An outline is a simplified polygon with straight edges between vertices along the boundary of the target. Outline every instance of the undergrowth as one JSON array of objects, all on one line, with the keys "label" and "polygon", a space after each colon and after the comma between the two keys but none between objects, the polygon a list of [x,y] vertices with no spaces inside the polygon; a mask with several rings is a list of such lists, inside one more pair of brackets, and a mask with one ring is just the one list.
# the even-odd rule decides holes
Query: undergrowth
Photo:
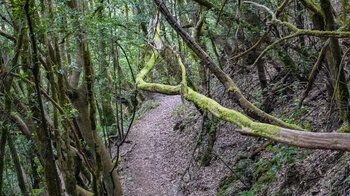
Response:
[{"label": "undergrowth", "polygon": [[[275,155],[269,158],[261,158],[255,163],[250,159],[244,159],[238,162],[235,167],[232,168],[234,172],[231,178],[226,177],[221,181],[219,190],[218,191],[218,195],[224,196],[233,194],[234,190],[239,190],[238,195],[243,196],[253,196],[263,191],[268,188],[270,183],[274,182],[276,179],[277,172],[281,170],[282,166],[287,164],[292,165],[296,162],[304,158],[303,156],[298,157],[294,147],[286,146],[279,147],[277,146],[269,145],[265,150]],[[236,183],[242,184],[242,180],[246,185],[250,185],[249,187],[239,188]]]}]

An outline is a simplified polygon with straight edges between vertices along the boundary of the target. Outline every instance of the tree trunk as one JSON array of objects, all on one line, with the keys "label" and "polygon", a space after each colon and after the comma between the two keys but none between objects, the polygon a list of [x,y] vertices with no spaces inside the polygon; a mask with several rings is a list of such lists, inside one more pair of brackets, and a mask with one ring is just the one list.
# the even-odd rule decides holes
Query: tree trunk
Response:
[{"label": "tree trunk", "polygon": [[27,184],[24,177],[19,160],[16,148],[15,147],[12,140],[11,135],[9,135],[8,138],[8,146],[9,146],[12,158],[15,168],[17,174],[17,178],[19,186],[23,195],[25,196],[29,196],[29,193],[27,192],[26,185]]},{"label": "tree trunk", "polygon": [[0,147],[0,196],[3,196],[2,188],[3,186],[3,178],[4,166],[5,152],[5,148],[8,132],[7,126],[2,126],[1,136]]},{"label": "tree trunk", "polygon": [[33,53],[33,57],[32,61],[34,65],[32,71],[34,78],[37,99],[38,109],[34,106],[32,109],[34,115],[41,118],[41,122],[35,123],[37,127],[36,131],[37,137],[39,141],[39,150],[41,157],[42,155],[43,161],[44,173],[47,185],[47,190],[51,196],[61,196],[62,190],[61,192],[60,180],[56,168],[51,142],[50,135],[45,117],[43,105],[40,88],[40,71],[39,60],[36,42],[36,38],[35,38],[33,26],[29,9],[32,9],[32,5],[29,6],[29,0],[27,0],[24,8],[26,12],[27,21],[28,23],[31,42]]},{"label": "tree trunk", "polygon": [[[341,120],[345,123],[349,124],[350,120],[350,112],[348,103],[349,99],[349,93],[347,83],[343,66],[341,64],[341,50],[338,39],[330,38],[329,48],[326,54],[326,57],[331,74],[332,84],[334,88],[334,91]],[[321,0],[321,7],[325,14],[325,20],[326,22],[325,29],[331,31],[336,29],[335,20],[333,16],[333,9],[330,0]]]}]

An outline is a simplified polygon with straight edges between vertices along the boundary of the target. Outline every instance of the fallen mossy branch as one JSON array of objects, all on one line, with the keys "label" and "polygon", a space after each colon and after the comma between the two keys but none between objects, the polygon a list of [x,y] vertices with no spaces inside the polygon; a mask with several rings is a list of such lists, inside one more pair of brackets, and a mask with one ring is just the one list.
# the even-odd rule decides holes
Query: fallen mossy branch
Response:
[{"label": "fallen mossy branch", "polygon": [[[194,91],[191,88],[187,87],[187,93],[183,94],[183,97],[187,100],[195,103],[200,109],[210,111],[215,117],[237,125],[239,132],[246,135],[269,138],[275,141],[286,144],[304,148],[315,149],[326,149],[350,151],[350,134],[344,133],[320,133],[303,131],[284,128],[270,124],[255,122],[239,112],[232,109],[229,109],[222,106],[214,100],[209,98]],[[182,93],[180,85],[175,86],[151,83],[144,82],[144,78],[154,66],[158,53],[154,52],[146,65],[136,77],[136,82],[138,89],[172,95]]]}]

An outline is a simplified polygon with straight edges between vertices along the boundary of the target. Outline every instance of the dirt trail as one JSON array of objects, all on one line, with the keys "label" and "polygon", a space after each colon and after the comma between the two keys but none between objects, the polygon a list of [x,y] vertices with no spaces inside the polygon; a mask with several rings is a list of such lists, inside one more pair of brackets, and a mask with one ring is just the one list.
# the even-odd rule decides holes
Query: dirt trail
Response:
[{"label": "dirt trail", "polygon": [[178,191],[178,173],[182,171],[176,171],[177,166],[176,159],[182,157],[173,157],[175,156],[177,136],[173,129],[175,123],[172,117],[173,110],[181,103],[181,96],[160,96],[160,95],[155,98],[159,101],[159,106],[156,108],[150,111],[141,119],[134,124],[128,137],[129,144],[128,142],[123,148],[121,153],[127,153],[123,156],[119,171],[123,185],[124,195],[132,196],[165,195],[181,195]]}]

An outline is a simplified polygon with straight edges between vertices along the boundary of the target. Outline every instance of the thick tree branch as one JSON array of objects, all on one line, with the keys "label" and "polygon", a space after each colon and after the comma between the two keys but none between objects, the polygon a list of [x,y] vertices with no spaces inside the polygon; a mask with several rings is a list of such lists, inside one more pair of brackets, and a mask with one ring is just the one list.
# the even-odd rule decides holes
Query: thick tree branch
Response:
[{"label": "thick tree branch", "polygon": [[300,100],[299,106],[301,109],[303,102],[308,95],[316,78],[316,77],[319,72],[321,68],[322,63],[328,49],[329,44],[329,40],[328,39],[322,48],[317,59],[316,63],[315,63],[311,72],[309,76],[308,82],[304,92],[301,99]]},{"label": "thick tree branch", "polygon": [[40,153],[44,160],[43,164],[44,168],[44,173],[47,184],[49,194],[53,196],[60,196],[62,193],[60,180],[58,174],[56,167],[50,138],[46,120],[41,96],[40,83],[40,70],[38,54],[37,45],[32,22],[31,18],[30,7],[34,6],[29,4],[29,0],[26,1],[24,8],[26,15],[29,31],[32,49],[33,51],[33,61],[34,65],[32,69],[32,73],[33,73],[36,92],[37,99],[39,107],[39,113],[41,117],[41,123],[37,125],[41,127],[37,132],[38,138],[41,143],[42,147],[39,149]]},{"label": "thick tree branch", "polygon": [[[204,63],[208,66],[210,70],[219,80],[225,87],[228,91],[231,98],[235,100],[246,113],[251,117],[259,121],[274,124],[279,126],[297,129],[301,129],[300,127],[286,123],[264,112],[255,106],[251,103],[245,98],[231,78],[221,69],[216,64],[210,56],[194,41],[190,36],[179,24],[176,20],[170,13],[166,7],[162,0],[154,0],[155,3],[168,22],[178,34],[182,37],[184,41]],[[157,85],[151,87],[155,88]]]},{"label": "thick tree branch", "polygon": [[258,61],[271,49],[279,43],[285,40],[299,36],[304,36],[304,35],[320,37],[335,38],[349,38],[350,36],[350,31],[328,31],[312,30],[300,29],[298,28],[294,25],[288,22],[284,22],[277,20],[273,20],[272,23],[287,26],[294,32],[293,34],[289,35],[275,41],[264,49],[253,63],[252,68],[254,68]]},{"label": "thick tree branch", "polygon": [[16,41],[15,37],[11,36],[11,35],[1,30],[0,31],[0,35],[16,43]]},{"label": "thick tree branch", "polygon": [[[185,99],[194,103],[199,106],[203,110],[207,110],[212,113],[215,117],[232,123],[238,126],[239,132],[243,134],[259,137],[266,137],[278,142],[299,147],[313,149],[322,149],[341,150],[350,151],[350,134],[346,133],[323,133],[309,132],[283,128],[274,125],[255,122],[242,114],[232,109],[225,108],[215,101],[205,96],[198,93],[187,87],[187,93],[183,95]],[[142,90],[151,91],[166,94],[181,94],[181,90],[180,86],[174,86],[150,83],[144,82],[144,78],[154,66],[158,54],[155,52],[145,66],[137,76],[136,79],[138,88]]]}]

